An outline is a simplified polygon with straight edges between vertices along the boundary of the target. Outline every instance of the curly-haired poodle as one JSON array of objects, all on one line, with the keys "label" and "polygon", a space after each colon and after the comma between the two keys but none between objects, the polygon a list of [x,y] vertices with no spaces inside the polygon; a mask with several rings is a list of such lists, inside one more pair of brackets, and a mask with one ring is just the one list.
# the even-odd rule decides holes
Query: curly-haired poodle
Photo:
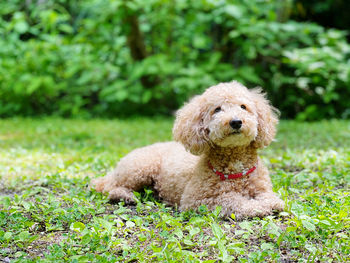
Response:
[{"label": "curly-haired poodle", "polygon": [[201,95],[195,96],[177,112],[173,130],[173,135],[176,142],[170,142],[158,143],[134,150],[120,160],[115,170],[104,177],[98,178],[92,181],[92,185],[97,191],[107,193],[112,200],[122,199],[126,202],[134,202],[134,196],[133,191],[137,191],[151,184],[165,202],[177,206],[182,210],[195,209],[204,204],[212,211],[217,205],[222,207],[221,216],[230,216],[233,212],[237,218],[269,215],[274,210],[281,211],[285,204],[272,190],[272,186],[268,171],[257,154],[258,149],[266,147],[274,138],[278,120],[274,109],[258,88],[249,90],[244,86],[237,82],[219,84],[209,88]]}]

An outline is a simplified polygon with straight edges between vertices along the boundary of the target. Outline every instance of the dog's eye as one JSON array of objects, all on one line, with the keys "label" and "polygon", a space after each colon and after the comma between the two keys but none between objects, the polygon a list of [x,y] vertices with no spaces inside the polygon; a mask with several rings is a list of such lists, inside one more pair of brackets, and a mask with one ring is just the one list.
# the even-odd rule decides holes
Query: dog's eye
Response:
[{"label": "dog's eye", "polygon": [[243,103],[241,106],[242,109],[246,110],[246,107]]},{"label": "dog's eye", "polygon": [[214,111],[214,113],[217,113],[221,111],[221,107],[217,107]]}]

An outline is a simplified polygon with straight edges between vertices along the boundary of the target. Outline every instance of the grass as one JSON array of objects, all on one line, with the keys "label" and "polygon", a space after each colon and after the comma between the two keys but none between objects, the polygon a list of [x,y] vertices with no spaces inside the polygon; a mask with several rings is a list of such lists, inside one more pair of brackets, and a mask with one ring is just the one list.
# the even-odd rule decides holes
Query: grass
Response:
[{"label": "grass", "polygon": [[91,178],[101,176],[114,167],[119,159],[134,148],[158,141],[170,140],[172,119],[92,120],[66,120],[49,118],[44,119],[16,119],[0,120],[0,260],[7,262],[47,262],[58,261],[81,262],[137,262],[232,262],[350,262],[349,221],[350,201],[349,193],[350,171],[350,121],[335,121],[311,123],[301,123],[290,121],[281,121],[277,141],[261,153],[265,162],[269,166],[275,190],[286,201],[286,210],[278,215],[236,222],[233,218],[222,219],[218,218],[219,209],[210,213],[203,206],[198,213],[190,212],[181,213],[155,199],[148,188],[138,195],[137,206],[128,206],[122,203],[109,203],[105,196],[88,190],[87,186]]}]

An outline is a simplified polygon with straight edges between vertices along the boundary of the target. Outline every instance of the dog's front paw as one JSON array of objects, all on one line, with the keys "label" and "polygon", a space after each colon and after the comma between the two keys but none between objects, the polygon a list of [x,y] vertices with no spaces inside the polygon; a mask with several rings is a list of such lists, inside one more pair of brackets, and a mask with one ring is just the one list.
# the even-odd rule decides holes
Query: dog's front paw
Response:
[{"label": "dog's front paw", "polygon": [[282,211],[284,208],[284,201],[279,198],[275,193],[266,193],[257,197],[256,199],[261,207],[265,209],[262,210],[269,210],[271,214],[272,212],[273,211]]},{"label": "dog's front paw", "polygon": [[285,205],[284,201],[280,199],[277,196],[276,199],[273,200],[271,204],[271,209],[275,211],[283,211]]}]

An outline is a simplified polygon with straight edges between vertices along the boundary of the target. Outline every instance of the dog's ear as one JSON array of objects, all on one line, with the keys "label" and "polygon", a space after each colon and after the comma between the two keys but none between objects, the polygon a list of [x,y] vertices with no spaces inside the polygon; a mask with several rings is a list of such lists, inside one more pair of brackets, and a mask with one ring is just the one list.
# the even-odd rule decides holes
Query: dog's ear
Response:
[{"label": "dog's ear", "polygon": [[254,143],[255,147],[259,148],[263,148],[269,145],[275,136],[276,132],[276,128],[278,121],[278,117],[279,113],[277,109],[270,105],[269,101],[265,97],[265,95],[259,87],[255,89],[251,90],[255,104],[257,113],[258,123],[258,130],[257,135],[253,143]]},{"label": "dog's ear", "polygon": [[183,144],[188,151],[195,155],[199,155],[207,149],[208,145],[207,134],[206,129],[204,126],[204,118],[207,113],[205,100],[202,96],[196,96],[186,104],[182,108],[178,110],[176,114],[176,118],[173,129],[173,134],[174,140],[179,142]]}]

